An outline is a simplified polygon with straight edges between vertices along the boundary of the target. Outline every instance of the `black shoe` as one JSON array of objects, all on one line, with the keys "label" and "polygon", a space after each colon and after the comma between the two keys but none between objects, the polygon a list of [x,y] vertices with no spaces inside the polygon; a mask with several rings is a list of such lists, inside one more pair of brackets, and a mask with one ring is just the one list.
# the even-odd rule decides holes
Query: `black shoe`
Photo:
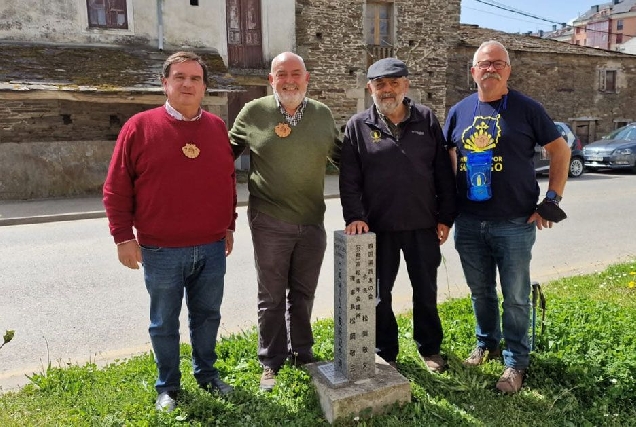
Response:
[{"label": "black shoe", "polygon": [[206,383],[200,383],[199,387],[211,393],[217,393],[221,395],[227,395],[233,392],[233,387],[222,381],[219,377],[215,377]]}]

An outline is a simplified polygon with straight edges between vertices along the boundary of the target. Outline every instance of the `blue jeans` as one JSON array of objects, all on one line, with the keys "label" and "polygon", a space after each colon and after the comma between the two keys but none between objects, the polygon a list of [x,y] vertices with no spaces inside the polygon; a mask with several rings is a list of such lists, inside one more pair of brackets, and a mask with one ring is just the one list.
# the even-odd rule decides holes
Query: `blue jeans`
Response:
[{"label": "blue jeans", "polygon": [[158,371],[158,376],[155,386],[158,393],[179,390],[181,375],[179,367],[180,359],[180,348],[179,319],[184,291],[188,314],[194,376],[199,384],[207,383],[219,375],[214,365],[217,359],[215,350],[224,285],[224,277],[226,270],[225,239],[214,243],[194,247],[172,248],[142,246],[142,255],[146,287],[150,297],[150,322],[149,331]]},{"label": "blue jeans", "polygon": [[[506,220],[482,221],[477,218],[460,214],[455,223],[455,247],[459,254],[466,280],[471,292],[472,303],[476,321],[477,346],[487,349],[498,348],[503,335],[506,344],[503,353],[505,366],[524,369],[528,366],[530,349],[528,334],[530,323],[530,298],[531,288],[530,271],[531,251],[536,238],[536,231],[534,223],[526,224],[527,217]],[[496,275],[498,269],[503,298],[503,312],[500,319]]]}]

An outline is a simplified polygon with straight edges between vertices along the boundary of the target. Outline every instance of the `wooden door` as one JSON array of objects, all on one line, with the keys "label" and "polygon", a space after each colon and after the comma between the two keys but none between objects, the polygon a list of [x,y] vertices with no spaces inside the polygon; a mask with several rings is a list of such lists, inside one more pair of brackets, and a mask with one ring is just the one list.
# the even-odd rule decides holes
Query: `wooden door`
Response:
[{"label": "wooden door", "polygon": [[226,6],[227,14],[228,59],[229,68],[262,68],[263,64],[262,57],[262,43],[261,20],[260,0],[227,0]]},{"label": "wooden door", "polygon": [[[238,114],[245,104],[254,99],[267,95],[267,86],[244,86],[245,91],[230,92],[228,96],[228,128],[230,130]],[[235,167],[239,170],[245,170],[249,169],[249,150],[247,150],[235,161]]]}]

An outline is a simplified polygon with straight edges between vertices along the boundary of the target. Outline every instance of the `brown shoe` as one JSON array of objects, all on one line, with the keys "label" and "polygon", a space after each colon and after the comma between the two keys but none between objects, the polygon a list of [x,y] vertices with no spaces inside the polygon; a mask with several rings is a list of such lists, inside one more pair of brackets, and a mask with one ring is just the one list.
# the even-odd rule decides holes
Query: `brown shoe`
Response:
[{"label": "brown shoe", "polygon": [[507,367],[502,375],[498,381],[496,385],[497,389],[504,393],[513,394],[518,392],[522,386],[523,381],[525,373],[525,369],[518,369],[510,367]]},{"label": "brown shoe", "polygon": [[494,349],[490,350],[477,346],[463,363],[464,366],[476,366],[480,365],[489,360],[499,359],[501,356],[501,349],[498,347]]},{"label": "brown shoe", "polygon": [[269,392],[272,391],[276,383],[276,372],[272,369],[268,367],[264,367],[262,375],[260,381],[260,390]]},{"label": "brown shoe", "polygon": [[429,371],[433,373],[443,373],[447,368],[446,363],[440,354],[437,354],[429,356],[420,356],[422,360],[425,364]]}]

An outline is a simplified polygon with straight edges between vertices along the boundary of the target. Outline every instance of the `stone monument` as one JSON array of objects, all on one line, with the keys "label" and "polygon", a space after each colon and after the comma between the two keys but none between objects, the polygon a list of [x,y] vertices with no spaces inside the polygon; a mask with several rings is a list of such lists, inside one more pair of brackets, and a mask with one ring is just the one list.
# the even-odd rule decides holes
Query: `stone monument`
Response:
[{"label": "stone monument", "polygon": [[376,293],[375,264],[375,233],[348,235],[338,230],[334,234],[334,361],[313,363],[307,366],[317,390],[325,417],[331,423],[337,419],[347,416],[353,417],[363,412],[380,413],[387,407],[396,403],[402,404],[410,402],[411,395],[408,380],[393,368],[375,355],[375,319]]}]

